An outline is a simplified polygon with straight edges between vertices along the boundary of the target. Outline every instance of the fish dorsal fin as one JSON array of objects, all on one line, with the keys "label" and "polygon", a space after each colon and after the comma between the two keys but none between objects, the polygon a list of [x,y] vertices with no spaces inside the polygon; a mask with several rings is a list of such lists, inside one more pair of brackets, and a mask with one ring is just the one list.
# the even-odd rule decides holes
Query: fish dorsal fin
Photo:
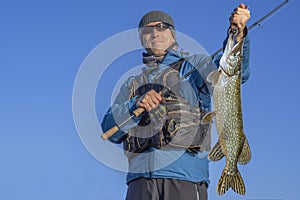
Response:
[{"label": "fish dorsal fin", "polygon": [[221,72],[219,70],[215,70],[211,72],[210,72],[207,77],[207,81],[211,83],[212,83],[213,86],[217,84],[219,76]]}]

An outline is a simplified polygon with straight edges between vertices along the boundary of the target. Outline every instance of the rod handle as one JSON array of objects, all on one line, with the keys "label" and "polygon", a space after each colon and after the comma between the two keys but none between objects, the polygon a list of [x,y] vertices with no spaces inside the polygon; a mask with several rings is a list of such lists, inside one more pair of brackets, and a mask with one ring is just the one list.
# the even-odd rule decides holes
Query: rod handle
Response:
[{"label": "rod handle", "polygon": [[[120,129],[119,128],[118,126],[115,126],[113,127],[101,135],[101,138],[104,140],[106,140],[110,137],[116,132]],[[135,114],[133,115],[137,117],[142,113],[143,113],[145,109],[140,107],[138,108],[132,112]]]},{"label": "rod handle", "polygon": [[101,138],[104,140],[106,140],[110,137],[116,132],[119,130],[118,126],[115,126],[113,127],[101,135]]},{"label": "rod handle", "polygon": [[140,107],[135,110],[133,112],[135,116],[136,117],[137,117],[145,111],[145,109]]}]

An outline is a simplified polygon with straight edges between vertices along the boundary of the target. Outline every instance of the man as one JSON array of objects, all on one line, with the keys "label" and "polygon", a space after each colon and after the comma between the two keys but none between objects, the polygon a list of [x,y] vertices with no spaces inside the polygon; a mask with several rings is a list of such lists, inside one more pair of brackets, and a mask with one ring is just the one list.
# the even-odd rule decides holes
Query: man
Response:
[{"label": "man", "polygon": [[[209,182],[208,160],[205,153],[210,149],[210,125],[200,123],[203,115],[211,109],[211,85],[206,82],[207,75],[217,67],[219,57],[207,62],[205,55],[194,55],[190,57],[185,57],[178,52],[178,45],[176,41],[175,27],[173,19],[166,13],[161,11],[151,11],[144,15],[139,23],[139,32],[141,42],[146,51],[143,55],[143,62],[147,67],[140,75],[129,78],[123,85],[114,103],[104,117],[102,124],[102,128],[104,132],[126,120],[138,107],[145,110],[142,114],[132,118],[113,135],[108,139],[114,143],[123,143],[124,149],[129,162],[129,171],[127,177],[128,189],[126,199],[131,200],[169,200],[173,199],[180,200],[186,200],[207,199],[207,189]],[[250,17],[250,12],[245,5],[241,4],[233,12],[230,17],[230,27],[237,29],[236,42],[244,39],[243,54],[243,83],[249,78],[249,40],[247,34],[246,24]],[[201,67],[182,80],[182,76],[201,63]]]}]

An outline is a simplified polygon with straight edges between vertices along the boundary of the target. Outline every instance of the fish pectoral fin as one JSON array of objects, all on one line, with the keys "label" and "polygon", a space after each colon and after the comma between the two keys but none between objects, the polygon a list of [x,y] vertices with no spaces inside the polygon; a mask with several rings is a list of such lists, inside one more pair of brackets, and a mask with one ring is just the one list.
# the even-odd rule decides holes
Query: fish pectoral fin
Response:
[{"label": "fish pectoral fin", "polygon": [[238,161],[239,163],[244,165],[248,163],[250,161],[251,157],[251,152],[249,144],[247,139],[245,138],[243,147],[240,155]]},{"label": "fish pectoral fin", "polygon": [[214,117],[215,116],[215,112],[209,112],[207,113],[203,116],[203,117],[201,121],[203,123],[210,123]]},{"label": "fish pectoral fin", "polygon": [[221,160],[224,156],[224,154],[218,141],[211,150],[208,155],[208,158],[212,161],[217,161]]},{"label": "fish pectoral fin", "polygon": [[220,73],[221,72],[217,70],[213,70],[215,71],[210,72],[207,77],[207,81],[211,83],[213,84],[211,85],[216,85],[217,84]]}]

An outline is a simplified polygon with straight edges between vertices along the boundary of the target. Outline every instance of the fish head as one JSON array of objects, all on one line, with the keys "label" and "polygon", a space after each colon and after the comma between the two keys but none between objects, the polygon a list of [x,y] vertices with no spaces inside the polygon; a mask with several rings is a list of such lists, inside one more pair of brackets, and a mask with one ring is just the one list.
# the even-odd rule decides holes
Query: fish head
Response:
[{"label": "fish head", "polygon": [[232,76],[241,72],[242,54],[242,49],[243,41],[236,42],[235,37],[236,36],[232,33],[229,33],[229,34],[226,46],[223,54],[220,61],[220,67],[228,76]]}]

